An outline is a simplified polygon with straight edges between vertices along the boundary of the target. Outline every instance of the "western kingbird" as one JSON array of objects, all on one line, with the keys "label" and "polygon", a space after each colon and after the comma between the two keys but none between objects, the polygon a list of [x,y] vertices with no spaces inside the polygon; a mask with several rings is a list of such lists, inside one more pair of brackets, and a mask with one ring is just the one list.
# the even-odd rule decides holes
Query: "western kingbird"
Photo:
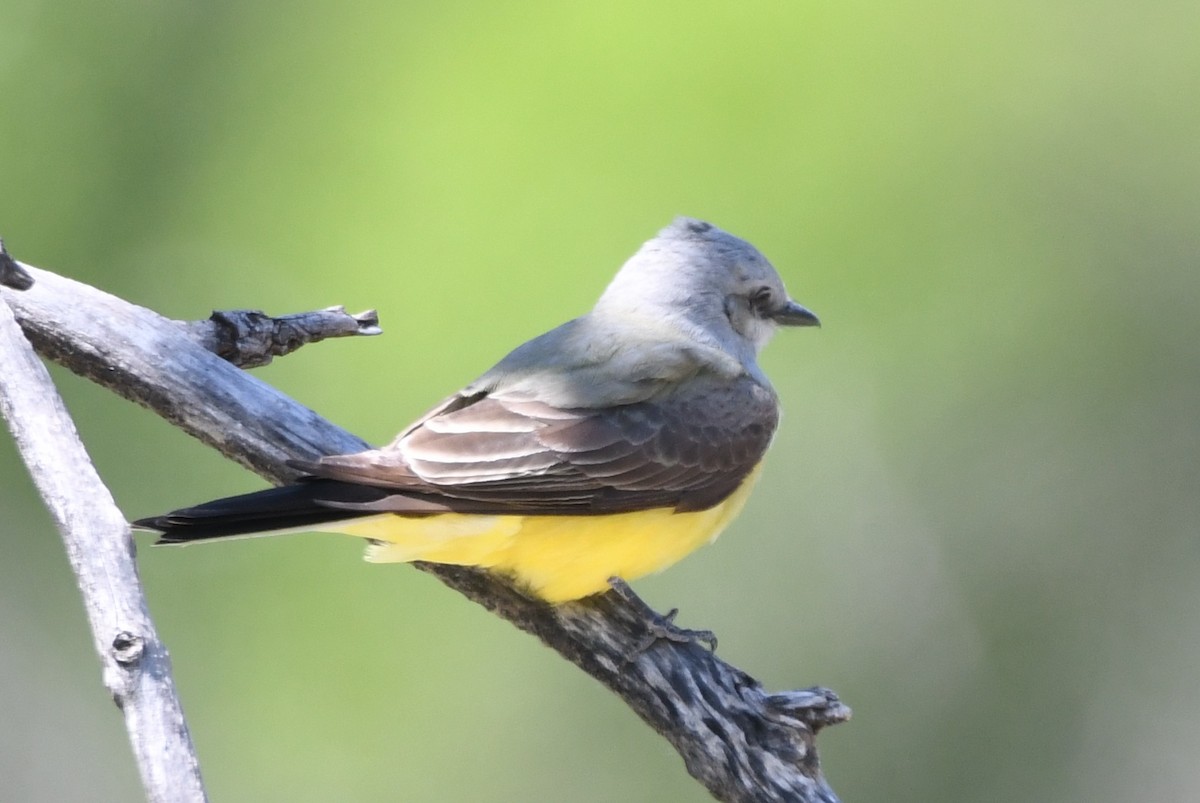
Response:
[{"label": "western kingbird", "polygon": [[591,311],[521,345],[474,382],[436,406],[383,448],[292,463],[306,474],[295,484],[214,501],[135,523],[161,533],[160,545],[284,531],[323,530],[368,538],[367,560],[382,562],[422,561],[483,567],[508,576],[529,593],[555,604],[608,590],[611,577],[629,580],[664,569],[716,536],[743,507],[779,420],[778,397],[757,363],[757,355],[779,326],[817,326],[816,315],[790,299],[776,270],[752,245],[705,222],[680,217],[650,240],[623,266]]}]

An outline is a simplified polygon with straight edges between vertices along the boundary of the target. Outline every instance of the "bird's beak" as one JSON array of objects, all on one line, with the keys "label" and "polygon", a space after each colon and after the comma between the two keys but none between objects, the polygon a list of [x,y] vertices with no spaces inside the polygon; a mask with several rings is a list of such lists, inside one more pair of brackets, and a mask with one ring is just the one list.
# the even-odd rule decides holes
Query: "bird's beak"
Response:
[{"label": "bird's beak", "polygon": [[820,322],[815,314],[803,306],[789,299],[788,303],[782,308],[773,313],[771,317],[776,323],[786,326],[820,326]]}]

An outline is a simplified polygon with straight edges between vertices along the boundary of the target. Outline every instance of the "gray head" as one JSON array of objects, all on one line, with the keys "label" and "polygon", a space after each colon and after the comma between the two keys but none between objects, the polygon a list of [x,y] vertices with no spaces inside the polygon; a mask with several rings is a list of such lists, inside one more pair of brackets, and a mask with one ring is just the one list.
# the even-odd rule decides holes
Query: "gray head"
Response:
[{"label": "gray head", "polygon": [[605,317],[652,317],[669,325],[680,325],[688,336],[718,346],[738,356],[752,359],[771,338],[778,326],[818,326],[816,315],[790,299],[776,270],[753,245],[705,222],[680,216],[646,243],[620,270],[595,307],[595,314]]}]

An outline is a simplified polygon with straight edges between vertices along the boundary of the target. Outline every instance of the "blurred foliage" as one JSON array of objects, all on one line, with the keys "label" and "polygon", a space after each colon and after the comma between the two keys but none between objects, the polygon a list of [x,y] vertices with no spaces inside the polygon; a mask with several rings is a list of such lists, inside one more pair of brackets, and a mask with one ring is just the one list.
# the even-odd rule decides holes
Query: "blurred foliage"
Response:
[{"label": "blurred foliage", "polygon": [[[845,800],[937,801],[1197,799],[1200,701],[1200,418],[1200,47],[1200,6],[1174,3],[671,3],[91,3],[8,0],[0,10],[0,231],[18,259],[82,279],[176,317],[204,317],[212,308],[258,307],[279,313],[336,304],[380,309],[386,337],[312,346],[260,375],[374,442],[380,441],[524,339],[587,309],[621,261],[678,212],[706,218],[757,243],[826,326],[819,332],[784,332],[765,357],[788,414],[749,509],[720,542],[638,587],[657,607],[682,606],[684,624],[716,629],[724,656],[774,687],[833,686],[857,717],[821,737],[827,774]],[[406,567],[361,565],[357,543],[314,535],[177,551],[141,550],[142,573],[174,666],[214,800],[704,801],[672,751],[604,691],[528,638]],[[6,438],[0,441],[0,800],[133,800],[140,794],[119,717],[106,699],[62,549]],[[261,484],[144,412],[56,371],[97,464],[131,517]]]}]

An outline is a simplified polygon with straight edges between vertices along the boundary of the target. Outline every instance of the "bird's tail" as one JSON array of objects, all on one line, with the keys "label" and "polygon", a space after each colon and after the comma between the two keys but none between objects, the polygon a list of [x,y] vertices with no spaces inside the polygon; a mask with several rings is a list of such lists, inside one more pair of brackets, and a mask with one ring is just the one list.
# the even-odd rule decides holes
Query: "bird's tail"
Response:
[{"label": "bird's tail", "polygon": [[378,490],[327,480],[310,480],[271,489],[221,499],[132,522],[135,527],[161,533],[156,545],[185,544],[205,540],[275,534],[287,531],[301,531],[331,522],[364,516],[364,511],[353,509],[355,503],[367,502],[379,496]]}]

